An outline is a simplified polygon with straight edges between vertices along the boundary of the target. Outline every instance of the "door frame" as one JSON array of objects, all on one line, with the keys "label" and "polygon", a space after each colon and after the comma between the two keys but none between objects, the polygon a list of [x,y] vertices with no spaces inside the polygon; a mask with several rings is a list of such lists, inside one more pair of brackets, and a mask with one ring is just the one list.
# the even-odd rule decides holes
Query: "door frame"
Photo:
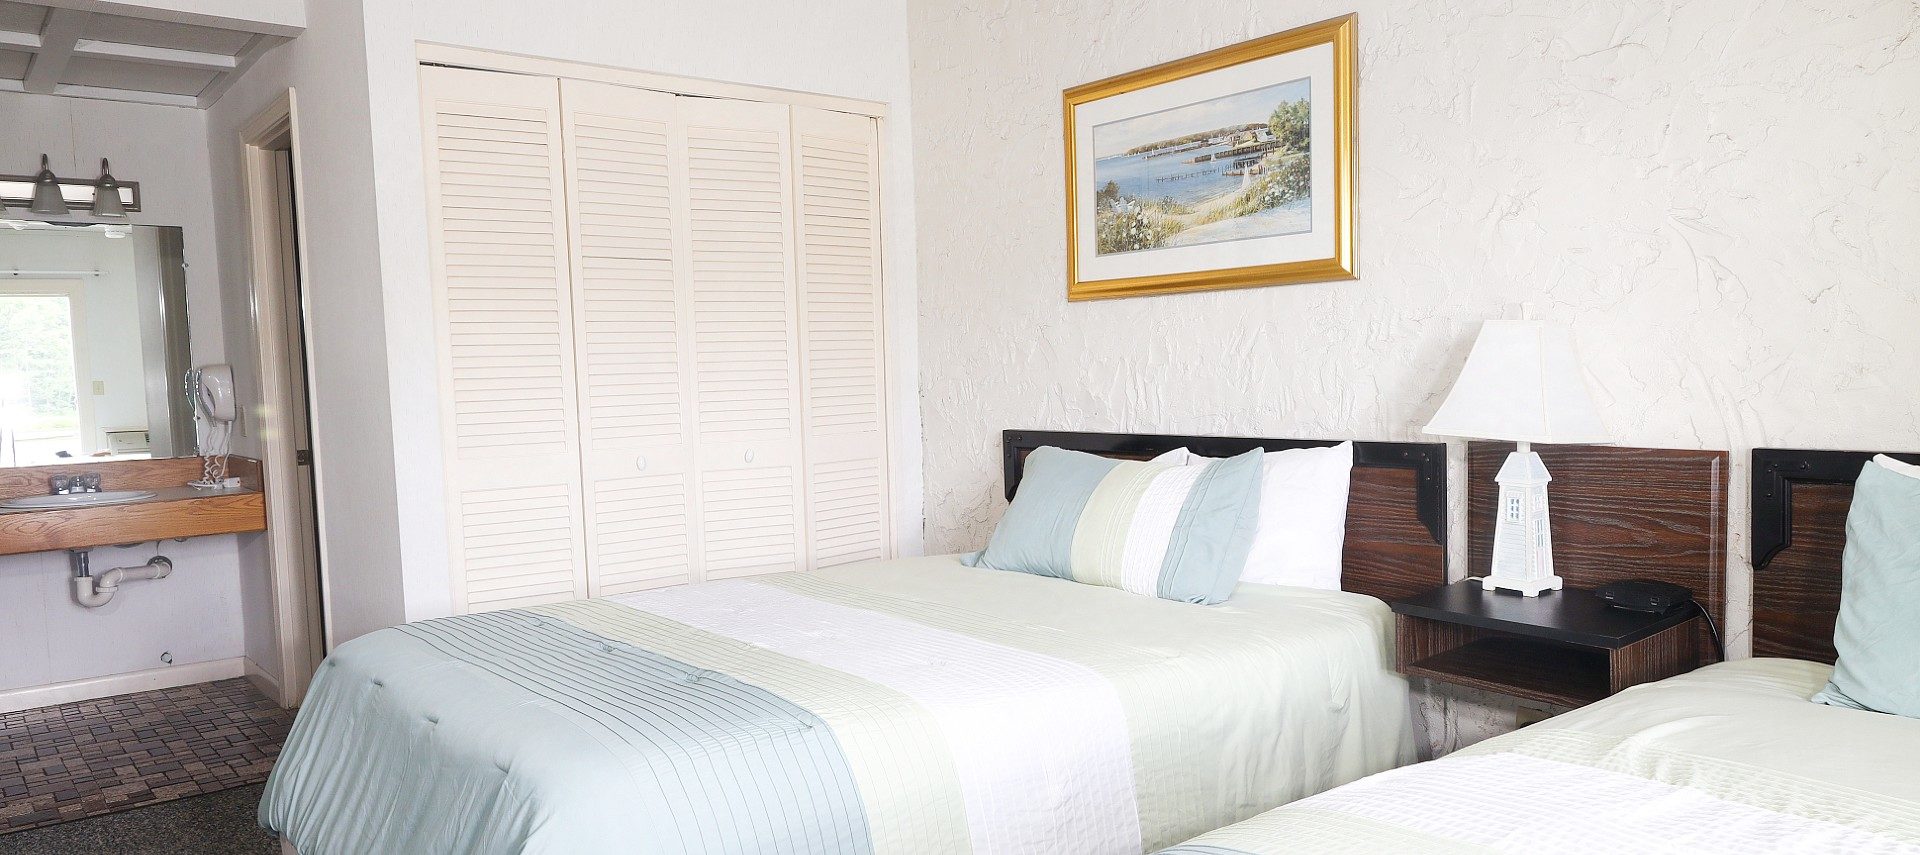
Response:
[{"label": "door frame", "polygon": [[[294,245],[307,247],[305,196],[299,151],[298,114],[295,90],[289,89],[240,128],[239,135],[245,183],[243,197],[249,245],[251,315],[258,357],[261,406],[258,414],[268,521],[271,595],[280,674],[278,702],[288,708],[299,705],[331,639],[331,614],[324,599],[325,548],[317,533],[324,523],[323,482],[316,467],[312,473],[315,520],[300,519],[298,493],[300,476],[293,431],[285,427],[295,393],[306,394],[310,437],[318,434],[319,414],[314,406],[312,366],[308,360],[306,390],[293,390],[286,379],[292,358],[285,330],[286,294],[298,291],[305,342],[313,342],[307,290],[283,279],[276,151],[290,149],[293,153]],[[316,529],[313,553],[302,554],[301,539],[285,535],[304,525]],[[306,251],[298,251],[296,262],[300,283],[311,282]],[[309,558],[318,558],[318,567],[310,566]]]}]

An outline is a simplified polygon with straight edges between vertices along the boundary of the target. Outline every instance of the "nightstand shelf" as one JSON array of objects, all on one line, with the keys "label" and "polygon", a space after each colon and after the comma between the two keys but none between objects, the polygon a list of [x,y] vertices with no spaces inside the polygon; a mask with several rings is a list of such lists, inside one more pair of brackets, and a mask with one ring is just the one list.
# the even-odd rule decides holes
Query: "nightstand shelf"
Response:
[{"label": "nightstand shelf", "polygon": [[1455,583],[1391,605],[1396,613],[1399,672],[1571,708],[1600,700],[1629,686],[1683,673],[1704,664],[1692,609],[1652,615],[1612,608],[1585,590],[1569,589],[1530,597],[1483,590],[1476,581]]},{"label": "nightstand shelf", "polygon": [[1556,705],[1575,707],[1605,698],[1609,693],[1608,657],[1603,653],[1591,652],[1557,644],[1516,637],[1486,636],[1401,667],[1402,674],[1424,677]]}]

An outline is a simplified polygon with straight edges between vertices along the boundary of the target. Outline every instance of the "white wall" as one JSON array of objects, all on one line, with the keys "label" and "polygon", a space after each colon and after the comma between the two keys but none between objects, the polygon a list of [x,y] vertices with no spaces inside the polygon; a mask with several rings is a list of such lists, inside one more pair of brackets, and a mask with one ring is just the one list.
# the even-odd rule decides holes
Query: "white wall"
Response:
[{"label": "white wall", "polygon": [[[357,0],[311,3],[304,35],[265,54],[206,114],[219,214],[218,224],[231,355],[243,405],[249,412],[259,407],[259,370],[250,305],[250,267],[239,134],[241,127],[293,87],[299,113],[298,166],[304,181],[306,294],[315,433],[314,444],[330,641],[337,643],[407,619],[400,583],[400,495],[414,486],[395,481],[394,434],[386,379],[388,355],[381,276],[361,10]],[[260,448],[253,436],[236,440],[243,453]]]},{"label": "white wall", "polygon": [[411,493],[400,509],[408,620],[444,614],[451,608],[445,537],[420,117],[415,42],[423,41],[873,100],[890,106],[883,132],[884,260],[894,376],[897,506],[906,551],[919,552],[920,491],[916,401],[915,270],[908,64],[904,4],[899,0],[866,0],[825,4],[725,0],[701,4],[635,4],[621,0],[576,0],[560,15],[549,5],[502,0],[368,0],[366,23],[387,357],[385,380],[391,397],[393,471]]},{"label": "white wall", "polygon": [[[1520,302],[1575,327],[1608,417],[1625,445],[1732,449],[1730,581],[1737,649],[1745,650],[1748,605],[1746,455],[1753,446],[1920,449],[1920,179],[1920,38],[1920,6],[1864,0],[1834,4],[1622,3],[1364,0],[1255,4],[1212,0],[1022,4],[957,0],[914,4],[912,19],[928,549],[977,549],[1001,512],[998,431],[1011,427],[1415,440],[1462,361],[1478,322]],[[1061,98],[1063,88],[1353,11],[1360,13],[1358,281],[1074,304],[1064,301]],[[1455,531],[1465,525],[1456,489]]]},{"label": "white wall", "polygon": [[[162,552],[178,559],[176,575],[166,580],[128,585],[112,605],[86,611],[70,602],[65,552],[0,557],[0,690],[103,676],[160,667],[159,653],[170,650],[177,665],[242,656],[245,625],[271,619],[263,604],[240,600],[242,579],[264,574],[264,564],[242,560],[238,537],[224,536],[165,543]],[[205,113],[192,109],[0,92],[0,149],[8,159],[0,171],[29,173],[38,169],[38,153],[48,152],[53,170],[63,177],[97,177],[100,158],[110,158],[115,177],[141,183],[143,209],[123,222],[181,226],[185,252],[191,353],[195,365],[225,360],[220,269],[215,246],[213,182],[207,161],[208,139]],[[102,566],[143,561],[154,549],[150,544],[135,550],[95,549],[95,561]],[[13,208],[6,216],[31,216]],[[66,220],[89,219],[79,211]]]},{"label": "white wall", "polygon": [[[164,580],[127,582],[108,605],[89,610],[72,602],[68,558],[64,550],[0,558],[0,692],[11,690],[168,667],[160,657],[170,653],[173,667],[247,656],[241,592],[246,575],[265,576],[256,566],[243,569],[237,561],[234,535],[140,544],[130,548],[102,547],[90,551],[95,574],[112,567],[139,565],[157,553],[174,560],[174,573]],[[278,660],[255,659],[270,666]]]}]

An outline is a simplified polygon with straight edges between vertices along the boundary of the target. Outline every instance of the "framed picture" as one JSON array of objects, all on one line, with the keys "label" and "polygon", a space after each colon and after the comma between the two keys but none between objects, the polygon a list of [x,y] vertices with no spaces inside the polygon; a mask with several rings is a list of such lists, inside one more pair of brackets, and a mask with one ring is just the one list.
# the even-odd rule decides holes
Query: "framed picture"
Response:
[{"label": "framed picture", "polygon": [[1349,15],[1080,86],[1064,92],[1067,189],[1068,297],[1078,300],[1355,278],[1354,128],[1356,15]]}]

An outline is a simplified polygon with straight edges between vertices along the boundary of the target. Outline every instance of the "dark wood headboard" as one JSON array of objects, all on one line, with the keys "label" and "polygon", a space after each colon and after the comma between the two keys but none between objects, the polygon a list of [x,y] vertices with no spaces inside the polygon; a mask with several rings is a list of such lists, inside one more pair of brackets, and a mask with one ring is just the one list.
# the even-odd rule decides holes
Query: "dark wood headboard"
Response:
[{"label": "dark wood headboard", "polygon": [[[1442,443],[1357,442],[1349,497],[1342,589],[1391,601],[1421,593],[1446,582],[1446,446]],[[1142,460],[1183,447],[1207,457],[1228,457],[1258,448],[1274,451],[1337,445],[1340,440],[1314,440],[1008,430],[1002,434],[1006,495],[1011,500],[1017,488],[1026,456],[1039,447],[1050,446],[1115,458]]]},{"label": "dark wood headboard", "polygon": [[[1627,579],[1659,579],[1688,587],[1724,628],[1726,608],[1728,453],[1724,451],[1581,445],[1535,445],[1550,475],[1549,496],[1555,572],[1571,588],[1590,588]],[[1485,574],[1491,565],[1498,488],[1494,477],[1514,445],[1510,443],[1474,442],[1468,446],[1468,570],[1471,575]],[[1698,641],[1709,641],[1703,626]]]},{"label": "dark wood headboard", "polygon": [[[1753,570],[1753,655],[1779,656],[1826,662],[1837,660],[1833,637],[1841,596],[1841,557],[1845,542],[1845,523],[1857,477],[1876,452],[1756,448],[1752,453],[1751,491],[1751,550]],[[1920,465],[1920,454],[1888,452],[1888,456]]]}]

